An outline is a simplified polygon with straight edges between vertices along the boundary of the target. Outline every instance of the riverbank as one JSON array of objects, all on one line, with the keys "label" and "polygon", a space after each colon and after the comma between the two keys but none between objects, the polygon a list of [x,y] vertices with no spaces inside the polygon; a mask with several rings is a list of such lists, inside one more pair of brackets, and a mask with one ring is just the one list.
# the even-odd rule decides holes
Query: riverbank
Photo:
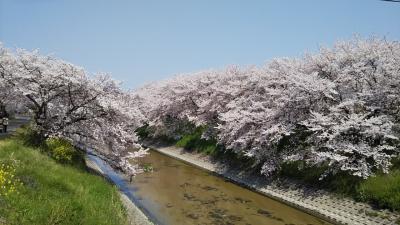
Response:
[{"label": "riverbank", "polygon": [[[120,196],[122,203],[125,207],[128,219],[128,223],[131,225],[153,225],[153,224],[149,219],[139,208],[139,207],[134,204],[125,193],[120,190],[118,192]],[[88,157],[85,157],[85,162],[87,167],[93,172],[103,177],[113,183],[113,182],[99,166],[95,161]]]},{"label": "riverbank", "polygon": [[50,157],[39,147],[32,147],[24,145],[20,139],[8,137],[0,141],[0,224],[14,225],[35,225],[58,224],[62,225],[89,224],[98,225],[102,224],[106,225],[110,224],[123,225],[129,224],[127,220],[126,211],[122,202],[119,197],[118,189],[101,177],[91,173],[81,164],[66,164],[60,163]]},{"label": "riverbank", "polygon": [[[9,132],[0,134],[0,186],[8,182],[12,185],[5,185],[6,192],[0,190],[0,225],[23,224],[96,224],[147,225],[152,224],[144,222],[147,218],[143,214],[131,201],[125,194],[105,180],[103,174],[99,173],[100,169],[94,164],[87,161],[78,165],[64,164],[57,162],[46,154],[38,147],[25,146],[19,138],[13,136],[17,129],[29,122],[29,117],[18,117],[10,121]],[[96,174],[90,173],[94,170]],[[3,164],[7,166],[3,169]]]},{"label": "riverbank", "polygon": [[305,187],[287,180],[268,182],[265,177],[245,174],[240,171],[236,171],[231,168],[229,169],[224,165],[203,154],[188,152],[181,148],[173,146],[165,146],[149,145],[156,151],[177,159],[182,160],[193,165],[213,172],[232,181],[255,191],[269,197],[282,202],[328,221],[335,224],[349,224],[353,225],[364,224],[398,224],[400,216],[398,214],[385,210],[377,210],[367,204],[356,202],[351,199],[335,195],[325,191]]}]

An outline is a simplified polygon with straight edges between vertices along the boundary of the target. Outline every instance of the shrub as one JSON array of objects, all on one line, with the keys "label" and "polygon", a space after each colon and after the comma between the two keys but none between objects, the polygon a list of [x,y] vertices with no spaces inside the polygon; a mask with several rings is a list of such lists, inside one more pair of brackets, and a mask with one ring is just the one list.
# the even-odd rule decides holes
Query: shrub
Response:
[{"label": "shrub", "polygon": [[55,137],[53,137],[46,140],[46,145],[50,155],[55,159],[60,162],[67,163],[71,163],[79,154],[78,152],[70,142],[64,139]]},{"label": "shrub", "polygon": [[25,125],[17,129],[15,134],[17,138],[17,139],[22,140],[22,142],[26,145],[36,147],[42,146],[44,138],[40,136],[40,134],[31,126],[33,125]]},{"label": "shrub", "polygon": [[313,183],[317,182],[319,178],[323,173],[326,168],[322,167],[318,167],[314,166],[310,167],[306,167],[305,163],[302,161],[294,161],[290,162],[283,163],[279,171],[279,175],[289,177],[309,183]]},{"label": "shrub", "polygon": [[139,138],[143,140],[144,139],[148,138],[150,134],[149,125],[147,124],[144,125],[136,129],[135,132],[139,137]]},{"label": "shrub", "polygon": [[199,152],[202,152],[209,155],[214,155],[218,149],[219,147],[216,140],[212,139],[206,139],[202,138],[203,132],[205,131],[205,127],[198,127],[191,133],[190,133],[182,135],[181,139],[176,143],[176,146],[184,148],[190,150],[195,150]]}]

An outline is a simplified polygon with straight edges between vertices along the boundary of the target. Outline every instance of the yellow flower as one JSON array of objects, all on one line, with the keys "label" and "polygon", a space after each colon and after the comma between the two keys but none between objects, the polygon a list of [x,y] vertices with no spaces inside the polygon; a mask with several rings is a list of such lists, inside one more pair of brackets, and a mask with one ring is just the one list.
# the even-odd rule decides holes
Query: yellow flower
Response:
[{"label": "yellow flower", "polygon": [[19,179],[15,177],[16,170],[14,165],[12,163],[11,165],[2,163],[0,165],[0,196],[7,196],[12,193],[14,193],[17,191],[17,187],[22,184]]}]

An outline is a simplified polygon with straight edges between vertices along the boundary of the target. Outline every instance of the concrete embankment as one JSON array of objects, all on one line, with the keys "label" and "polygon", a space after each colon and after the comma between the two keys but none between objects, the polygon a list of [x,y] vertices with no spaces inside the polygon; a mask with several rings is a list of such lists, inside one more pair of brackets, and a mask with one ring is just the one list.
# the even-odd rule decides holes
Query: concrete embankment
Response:
[{"label": "concrete embankment", "polygon": [[190,153],[183,149],[172,146],[165,147],[153,146],[148,146],[156,151],[166,155],[186,162],[197,167],[213,172],[238,184],[246,187],[266,196],[313,215],[335,224],[358,225],[368,225],[372,224],[385,225],[396,224],[400,217],[400,215],[386,210],[378,210],[374,209],[368,204],[356,202],[351,199],[335,195],[331,193],[322,190],[309,188],[303,186],[287,180],[268,182],[265,177],[245,174],[240,171],[236,171],[232,168],[228,169],[223,165],[202,154]]}]

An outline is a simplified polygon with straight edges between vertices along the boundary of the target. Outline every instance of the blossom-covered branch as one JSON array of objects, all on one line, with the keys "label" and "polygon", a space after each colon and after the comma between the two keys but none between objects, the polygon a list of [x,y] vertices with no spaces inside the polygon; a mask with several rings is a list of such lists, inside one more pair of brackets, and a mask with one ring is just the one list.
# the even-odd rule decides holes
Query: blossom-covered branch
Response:
[{"label": "blossom-covered branch", "polygon": [[119,83],[115,81],[107,74],[99,74],[91,78],[83,69],[72,64],[53,57],[43,56],[36,51],[31,52],[19,49],[15,54],[5,48],[1,48],[0,67],[1,102],[10,101],[10,96],[16,97],[12,100],[29,108],[33,116],[33,126],[43,140],[49,137],[61,137],[70,141],[77,146],[93,150],[103,155],[116,166],[130,173],[135,173],[137,168],[128,163],[128,158],[136,158],[144,155],[145,151],[138,151],[142,154],[130,154],[127,150],[135,144],[137,139],[133,131],[141,124],[142,117],[140,110],[136,109],[129,95],[120,88]]},{"label": "blossom-covered branch", "polygon": [[229,150],[256,159],[257,163],[262,165],[262,174],[271,175],[285,162],[297,160],[305,161],[309,165],[328,165],[327,174],[342,171],[365,178],[380,170],[386,173],[391,165],[391,159],[399,155],[400,112],[400,42],[374,38],[369,40],[357,39],[337,43],[332,49],[322,48],[319,53],[307,55],[299,59],[277,59],[260,67],[240,68],[234,65],[224,70],[212,70],[184,76],[178,76],[172,79],[148,85],[131,93],[132,97],[146,115],[150,126],[154,129],[155,133],[177,138],[188,123],[205,126],[209,129],[204,138],[210,134]]}]

